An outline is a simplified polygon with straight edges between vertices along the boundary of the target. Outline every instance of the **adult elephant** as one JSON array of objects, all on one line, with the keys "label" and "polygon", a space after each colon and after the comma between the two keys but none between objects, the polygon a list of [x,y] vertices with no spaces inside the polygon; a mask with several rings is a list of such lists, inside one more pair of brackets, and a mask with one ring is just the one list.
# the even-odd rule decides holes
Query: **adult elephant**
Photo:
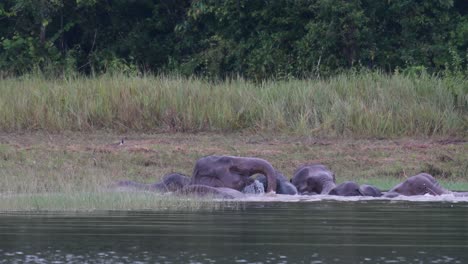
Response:
[{"label": "adult elephant", "polygon": [[355,182],[351,181],[347,181],[338,185],[329,192],[329,195],[346,196],[367,196],[378,197],[382,196],[382,195],[381,191],[377,188],[371,185],[367,185],[365,184],[360,186],[360,185]]},{"label": "adult elephant", "polygon": [[188,176],[178,173],[171,173],[163,176],[162,181],[151,184],[146,184],[133,181],[127,181],[129,180],[121,181],[117,182],[114,187],[127,189],[132,190],[138,190],[158,192],[164,193],[169,192],[175,192],[181,189],[189,184],[191,180]]},{"label": "adult elephant", "polygon": [[271,192],[275,193],[277,189],[276,174],[275,170],[270,163],[263,159],[250,157],[220,156],[207,156],[198,160],[195,165],[190,185],[201,185],[219,188],[230,188],[242,192],[246,186],[251,184],[255,181],[250,177],[255,174],[262,174],[266,176],[267,182],[267,193]]},{"label": "adult elephant", "polygon": [[421,173],[414,176],[409,177],[404,181],[398,184],[388,191],[384,196],[390,198],[395,197],[399,195],[410,196],[419,195],[423,195],[427,194],[436,196],[439,195],[451,193],[451,192],[441,187],[437,180],[431,175],[426,173]]},{"label": "adult elephant", "polygon": [[307,195],[320,194],[328,194],[332,189],[336,187],[336,182],[334,174],[326,166],[319,164],[311,164],[302,166],[295,171],[292,180],[291,178],[291,183],[296,187],[299,194]]},{"label": "adult elephant", "polygon": [[[298,192],[296,187],[291,183],[288,180],[281,172],[277,171],[276,172],[276,180],[277,188],[276,193],[279,194],[296,195]],[[265,192],[267,189],[267,180],[265,175],[260,175],[256,178],[263,186]]]}]

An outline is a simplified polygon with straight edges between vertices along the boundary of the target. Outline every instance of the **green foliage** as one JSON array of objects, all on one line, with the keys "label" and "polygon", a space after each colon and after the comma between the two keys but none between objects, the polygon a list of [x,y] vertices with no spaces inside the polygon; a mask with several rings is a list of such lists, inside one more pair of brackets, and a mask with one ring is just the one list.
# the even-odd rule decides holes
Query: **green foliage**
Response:
[{"label": "green foliage", "polygon": [[178,72],[185,75],[197,74],[215,79],[239,75],[258,80],[271,78],[286,79],[295,77],[328,76],[352,69],[378,69],[389,73],[399,69],[423,67],[430,73],[466,74],[468,70],[468,8],[465,0],[442,0],[414,1],[406,0],[384,1],[358,0],[296,0],[259,1],[237,0],[222,1],[214,0],[171,0],[153,1],[149,0],[117,1],[77,0],[66,1],[55,0],[3,0],[0,4],[0,71],[9,74],[21,74],[34,70],[56,74],[81,72],[86,74],[121,71],[133,73],[138,72]]}]

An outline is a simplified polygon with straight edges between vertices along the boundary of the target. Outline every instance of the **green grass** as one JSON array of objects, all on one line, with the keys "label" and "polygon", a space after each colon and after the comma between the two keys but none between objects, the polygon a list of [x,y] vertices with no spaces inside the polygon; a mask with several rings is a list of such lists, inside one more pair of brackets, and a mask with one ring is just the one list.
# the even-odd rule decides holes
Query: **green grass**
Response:
[{"label": "green grass", "polygon": [[51,132],[102,130],[151,132],[172,131],[192,132],[203,131],[255,131],[323,136],[384,137],[409,136],[465,136],[468,129],[468,81],[464,79],[439,78],[426,75],[411,77],[397,74],[387,75],[376,73],[344,74],[324,80],[266,81],[262,83],[255,83],[241,79],[214,82],[208,82],[201,79],[172,76],[153,76],[129,77],[122,75],[106,75],[94,77],[77,77],[58,79],[48,79],[37,75],[0,79],[0,128],[4,131],[24,131],[43,130]]},{"label": "green grass", "polygon": [[[149,134],[130,133],[118,134],[100,131],[93,133],[66,132],[55,134],[42,132],[26,133],[0,133],[0,210],[137,210],[141,209],[162,210],[218,210],[234,204],[212,202],[208,199],[190,199],[146,193],[113,193],[108,188],[115,182],[121,180],[131,180],[148,183],[159,181],[164,174],[175,172],[191,175],[196,159],[208,155],[231,155],[260,157],[269,161],[289,179],[298,166],[308,163],[321,163],[327,165],[335,174],[338,183],[349,180],[374,185],[383,190],[389,189],[406,178],[421,172],[431,173],[446,188],[451,190],[468,191],[468,141],[451,138],[407,138],[382,140],[334,138],[319,138],[279,134],[219,133],[171,133]],[[123,137],[127,137],[124,145],[115,144]]]},{"label": "green grass", "polygon": [[97,192],[82,192],[60,193],[49,193],[21,194],[0,196],[0,211],[79,211],[102,210],[142,210],[165,211],[199,211],[203,210],[207,211],[229,209],[238,209],[242,207],[241,202],[229,201],[217,201],[207,198],[181,197],[162,195],[146,192],[111,192],[99,191]]}]

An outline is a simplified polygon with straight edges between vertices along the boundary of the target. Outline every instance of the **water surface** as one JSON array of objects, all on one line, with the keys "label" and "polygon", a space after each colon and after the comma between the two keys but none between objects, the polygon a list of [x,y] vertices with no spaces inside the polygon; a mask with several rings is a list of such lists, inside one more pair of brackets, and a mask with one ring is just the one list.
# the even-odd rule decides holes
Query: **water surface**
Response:
[{"label": "water surface", "polygon": [[264,202],[248,202],[239,210],[228,209],[214,212],[153,212],[149,211],[56,213],[52,212],[28,213],[0,213],[0,263],[215,263],[468,263],[468,203],[388,201],[322,201],[313,203],[307,202],[288,203]]}]

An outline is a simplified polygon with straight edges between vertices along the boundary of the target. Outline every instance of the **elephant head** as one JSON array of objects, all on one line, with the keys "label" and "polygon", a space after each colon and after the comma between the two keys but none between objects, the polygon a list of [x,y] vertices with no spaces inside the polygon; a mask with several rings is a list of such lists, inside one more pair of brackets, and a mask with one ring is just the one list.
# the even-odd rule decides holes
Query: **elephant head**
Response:
[{"label": "elephant head", "polygon": [[259,158],[226,156],[208,156],[200,159],[196,162],[193,173],[192,179],[190,184],[204,185],[214,187],[223,187],[230,188],[241,191],[248,185],[254,181],[249,177],[258,173],[266,175],[267,181],[267,192],[276,192],[277,187],[275,170],[270,163],[265,160]]},{"label": "elephant head", "polygon": [[299,194],[327,194],[336,186],[335,181],[335,177],[333,173],[325,166],[320,164],[313,164],[309,165],[305,165],[297,169],[294,174],[292,180],[291,178],[291,183],[296,187]]},{"label": "elephant head", "polygon": [[440,186],[436,179],[432,176],[426,173],[421,173],[414,176],[409,177],[404,181],[398,184],[386,193],[384,197],[394,197],[400,195],[410,196],[417,195],[423,195],[427,194],[434,195],[439,195],[444,194],[449,192]]}]

